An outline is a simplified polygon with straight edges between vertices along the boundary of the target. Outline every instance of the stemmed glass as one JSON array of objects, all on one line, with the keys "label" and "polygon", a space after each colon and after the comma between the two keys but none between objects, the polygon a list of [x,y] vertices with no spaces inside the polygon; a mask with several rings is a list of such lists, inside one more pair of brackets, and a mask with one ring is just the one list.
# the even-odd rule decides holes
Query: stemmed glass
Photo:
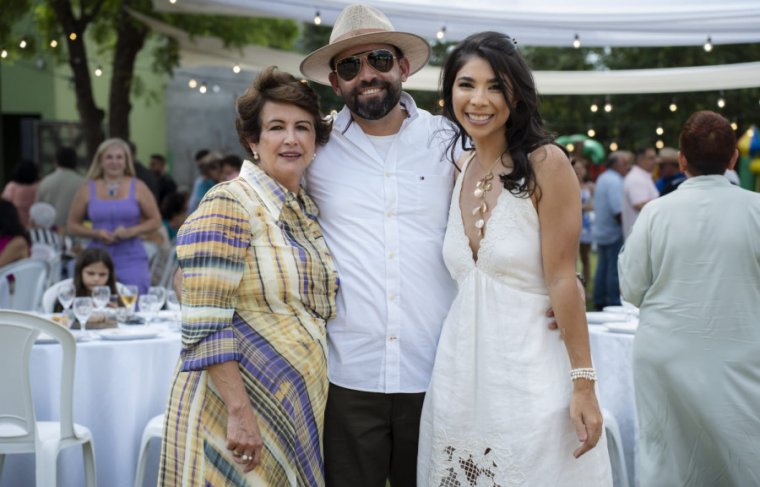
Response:
[{"label": "stemmed glass", "polygon": [[138,287],[135,285],[125,285],[120,288],[119,292],[119,296],[122,302],[127,309],[130,317],[134,315],[138,297]]},{"label": "stemmed glass", "polygon": [[80,328],[82,332],[82,338],[88,339],[92,336],[86,332],[86,324],[92,313],[94,308],[93,298],[89,297],[78,297],[73,300],[73,310],[77,319],[80,324]]},{"label": "stemmed glass", "polygon": [[178,298],[174,290],[167,290],[166,295],[166,305],[168,309],[172,312],[173,327],[176,328],[181,320],[180,312],[181,308]]},{"label": "stemmed glass", "polygon": [[105,312],[105,308],[109,302],[111,295],[111,291],[109,286],[94,286],[91,292],[94,304],[99,313],[104,314]]},{"label": "stemmed glass", "polygon": [[162,287],[158,286],[151,286],[148,291],[148,295],[152,295],[156,297],[156,302],[154,308],[155,313],[151,320],[152,322],[159,321],[157,317],[158,311],[162,309],[166,300],[166,289]]},{"label": "stemmed glass", "polygon": [[[58,289],[57,298],[63,309],[63,314],[67,315],[67,319],[70,319],[69,311],[76,296],[76,291],[73,283],[66,283],[68,284],[61,285]],[[70,322],[74,320],[70,320]]]},{"label": "stemmed glass", "polygon": [[[142,312],[151,313],[151,316],[157,312],[157,306],[158,302],[156,296],[151,294],[144,294],[139,296],[138,300],[139,310]],[[147,325],[149,320],[146,320],[146,325]]]}]

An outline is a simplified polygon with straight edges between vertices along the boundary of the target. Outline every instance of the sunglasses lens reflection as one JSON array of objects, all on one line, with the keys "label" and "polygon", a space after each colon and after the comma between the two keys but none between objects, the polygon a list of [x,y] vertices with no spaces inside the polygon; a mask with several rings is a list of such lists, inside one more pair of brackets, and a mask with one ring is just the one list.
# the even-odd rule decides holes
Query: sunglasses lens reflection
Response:
[{"label": "sunglasses lens reflection", "polygon": [[336,72],[344,81],[349,81],[355,78],[361,69],[363,58],[366,58],[368,63],[371,67],[379,72],[384,73],[388,72],[393,66],[394,55],[389,51],[385,50],[376,50],[348,57],[342,59],[336,63]]}]

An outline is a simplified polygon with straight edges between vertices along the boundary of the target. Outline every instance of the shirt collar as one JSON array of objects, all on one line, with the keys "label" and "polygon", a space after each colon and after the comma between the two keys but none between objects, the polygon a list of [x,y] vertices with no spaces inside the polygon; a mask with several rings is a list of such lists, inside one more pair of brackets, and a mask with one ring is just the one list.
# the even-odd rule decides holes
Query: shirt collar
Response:
[{"label": "shirt collar", "polygon": [[732,186],[731,182],[723,175],[705,175],[689,177],[682,183],[679,186],[679,188],[686,187],[696,187],[723,186],[725,187]]},{"label": "shirt collar", "polygon": [[303,213],[312,220],[316,220],[318,213],[317,207],[306,194],[303,188],[299,187],[298,195],[290,191],[269,175],[256,164],[250,161],[245,160],[241,169],[240,175],[255,191],[264,203],[270,213],[277,220],[279,220],[284,206],[288,206],[301,213]]},{"label": "shirt collar", "polygon": [[[344,132],[352,120],[352,113],[345,104],[341,111],[339,112],[334,121],[334,129],[342,133]],[[417,117],[418,113],[418,108],[412,97],[407,93],[402,91],[399,101],[406,111],[408,120],[411,120]]]}]

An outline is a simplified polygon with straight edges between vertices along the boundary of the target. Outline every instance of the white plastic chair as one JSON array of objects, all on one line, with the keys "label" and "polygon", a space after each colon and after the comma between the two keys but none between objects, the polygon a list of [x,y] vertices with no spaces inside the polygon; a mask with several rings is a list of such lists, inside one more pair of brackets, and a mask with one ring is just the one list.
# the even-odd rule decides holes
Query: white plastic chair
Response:
[{"label": "white plastic chair", "polygon": [[[2,368],[0,375],[0,460],[0,475],[5,454],[26,453],[35,453],[36,471],[36,486],[41,487],[56,486],[56,468],[58,453],[64,448],[82,444],[84,460],[86,485],[95,487],[96,481],[93,439],[90,430],[73,422],[73,389],[76,349],[74,336],[66,329],[50,321],[28,313],[0,310],[0,361]],[[40,331],[58,340],[62,344],[63,354],[61,371],[60,422],[46,422],[36,421],[29,374],[30,352]]]},{"label": "white plastic chair", "polygon": [[614,483],[614,487],[629,487],[629,483],[626,462],[622,445],[622,438],[618,424],[614,416],[610,411],[604,409],[602,410],[604,426]]},{"label": "white plastic chair", "polygon": [[37,260],[40,260],[46,263],[48,267],[48,278],[45,284],[45,289],[61,279],[62,268],[61,255],[60,250],[51,245],[37,242],[32,245],[30,258]]},{"label": "white plastic chair", "polygon": [[[73,283],[73,278],[69,278],[60,281],[54,284],[44,291],[41,301],[41,308],[43,313],[53,313],[57,300],[59,288],[65,285]],[[121,293],[125,285],[117,281],[116,286],[118,292]]]},{"label": "white plastic chair", "polygon": [[143,485],[144,481],[147,459],[146,458],[149,444],[152,439],[157,438],[162,438],[164,425],[164,414],[162,414],[152,418],[145,427],[143,433],[139,453],[137,468],[135,476],[135,487],[140,487]]},{"label": "white plastic chair", "polygon": [[173,279],[177,269],[179,265],[176,252],[176,247],[173,247],[170,252],[167,261],[165,265],[160,279],[157,285],[169,289],[173,289]]},{"label": "white plastic chair", "polygon": [[43,261],[27,258],[15,262],[0,268],[0,279],[5,280],[8,285],[9,293],[9,309],[24,311],[36,311],[44,291],[48,275],[48,264]]}]

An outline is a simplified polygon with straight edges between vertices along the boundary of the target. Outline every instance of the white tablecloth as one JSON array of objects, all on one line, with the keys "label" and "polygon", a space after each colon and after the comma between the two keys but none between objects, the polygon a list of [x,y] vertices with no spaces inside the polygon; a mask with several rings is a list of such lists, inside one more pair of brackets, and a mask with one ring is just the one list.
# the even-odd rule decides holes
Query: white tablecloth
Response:
[{"label": "white tablecloth", "polygon": [[[180,334],[169,332],[162,336],[150,339],[125,341],[111,341],[99,340],[77,344],[76,370],[74,388],[74,421],[89,428],[93,435],[98,485],[106,487],[133,487],[142,431],[150,418],[164,412],[173,375],[181,347]],[[57,420],[59,416],[61,347],[57,344],[38,344],[33,347],[30,372],[32,380],[35,409],[38,420]],[[34,486],[34,456],[29,454],[7,455],[0,483],[1,487]],[[61,451],[58,462],[58,486],[84,486],[83,460],[80,447],[72,447]]]},{"label": "white tablecloth", "polygon": [[606,409],[613,414],[618,423],[621,434],[629,481],[632,487],[637,485],[636,466],[638,431],[636,415],[633,379],[632,358],[634,335],[608,332],[603,327],[589,326],[592,356],[598,379],[599,401],[602,408]]}]

